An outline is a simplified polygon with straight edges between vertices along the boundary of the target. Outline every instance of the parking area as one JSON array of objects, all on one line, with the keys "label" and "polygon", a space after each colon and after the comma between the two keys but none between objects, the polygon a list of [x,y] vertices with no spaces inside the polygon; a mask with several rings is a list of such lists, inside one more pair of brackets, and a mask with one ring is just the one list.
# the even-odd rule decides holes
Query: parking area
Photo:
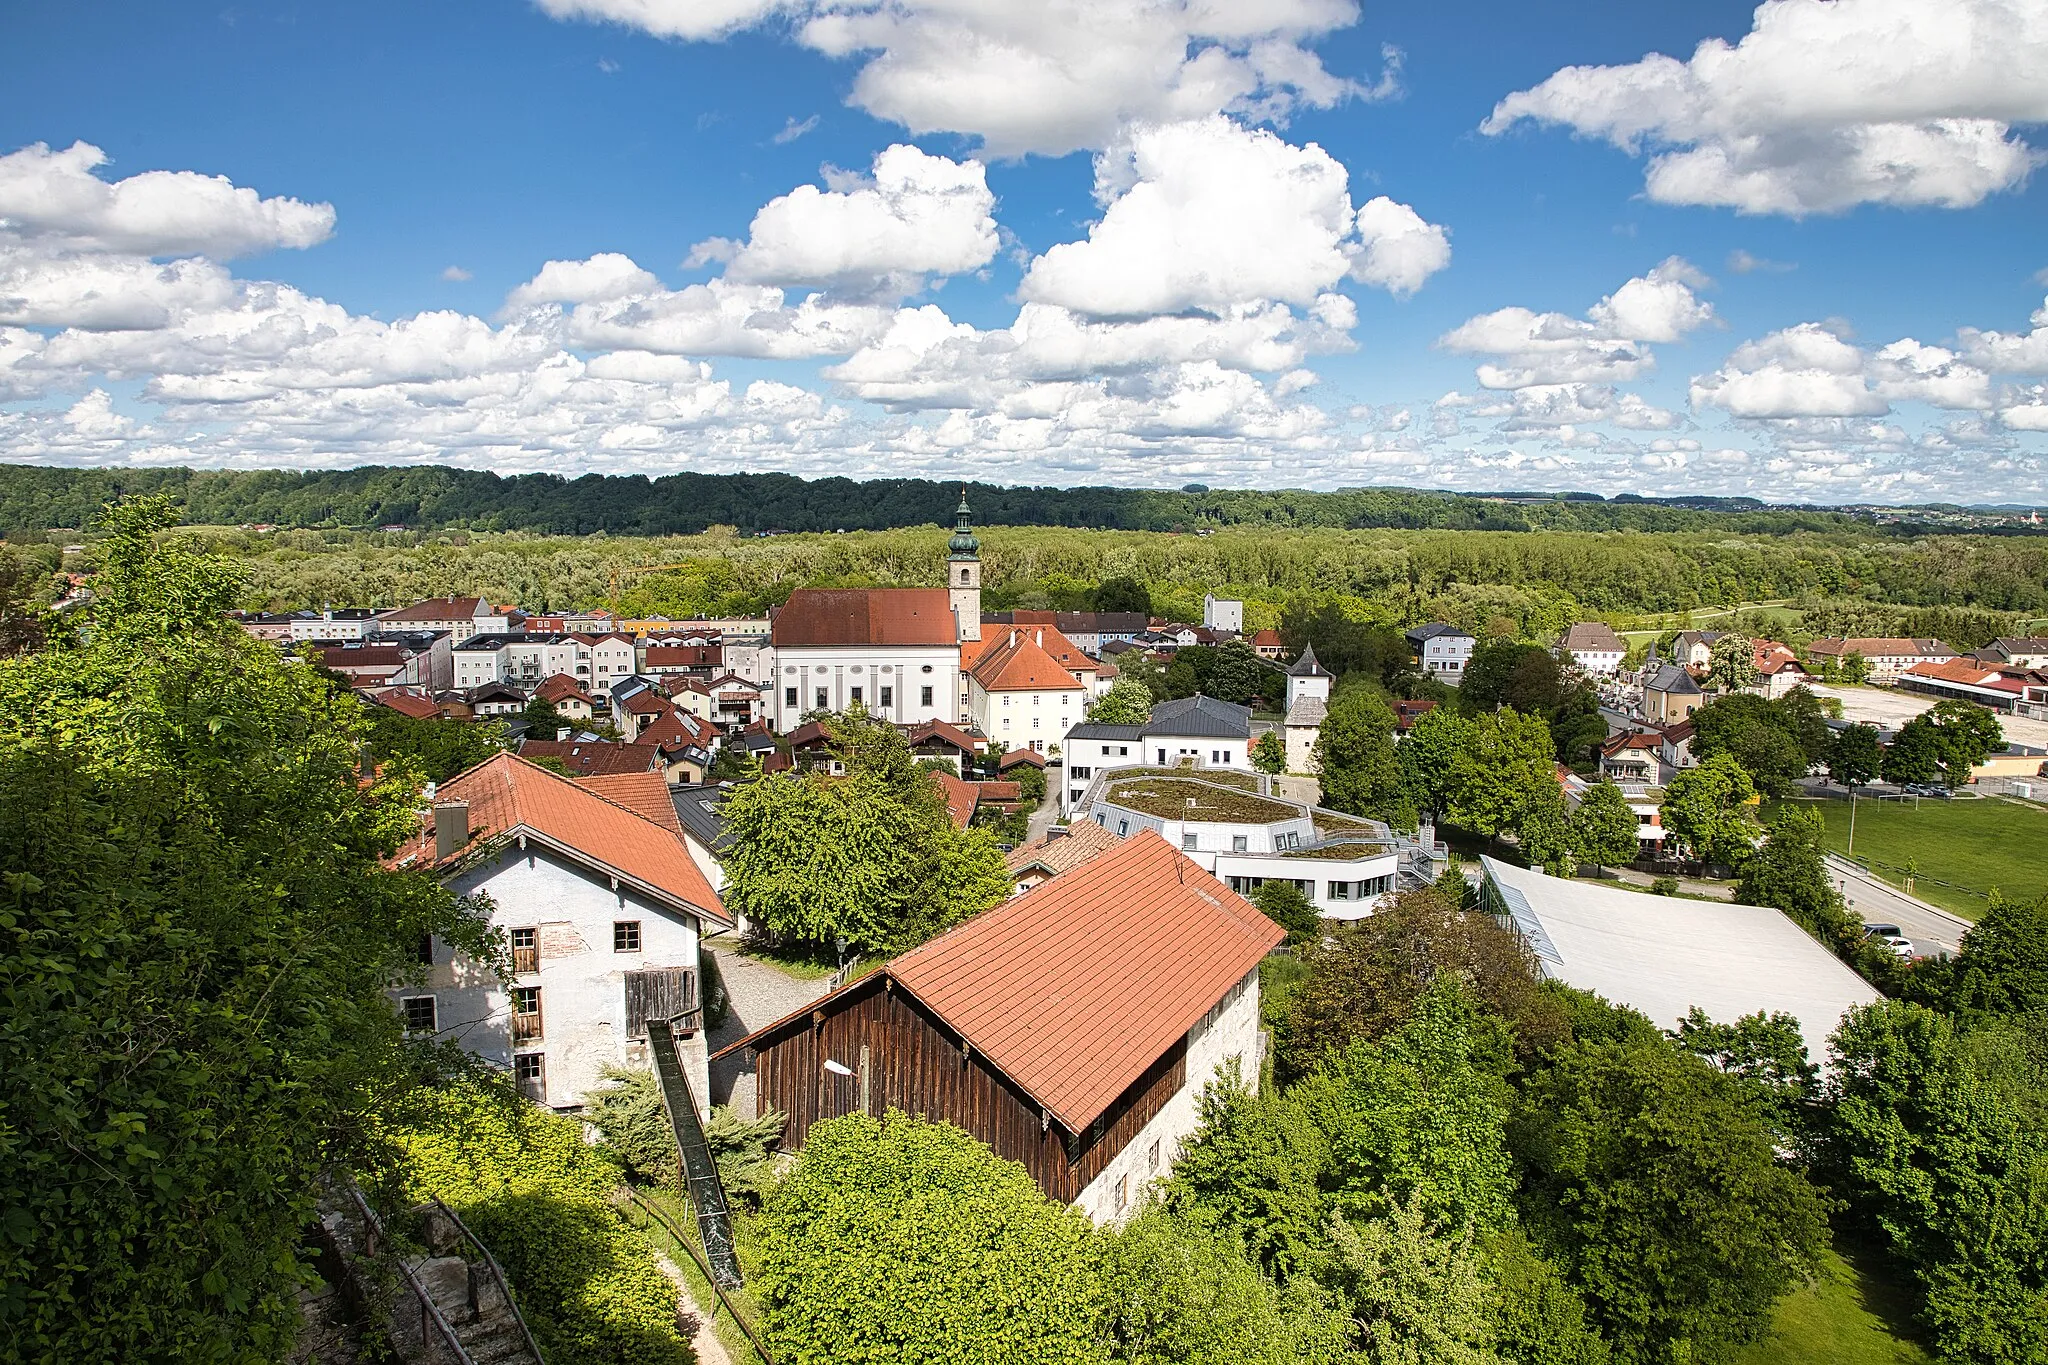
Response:
[{"label": "parking area", "polygon": [[[1814,683],[1810,688],[1816,695],[1839,699],[1843,707],[1843,719],[1895,729],[1935,705],[1937,698],[1885,688]],[[2017,716],[2001,715],[1997,717],[2007,741],[2032,746],[2048,747],[2048,722]]]}]

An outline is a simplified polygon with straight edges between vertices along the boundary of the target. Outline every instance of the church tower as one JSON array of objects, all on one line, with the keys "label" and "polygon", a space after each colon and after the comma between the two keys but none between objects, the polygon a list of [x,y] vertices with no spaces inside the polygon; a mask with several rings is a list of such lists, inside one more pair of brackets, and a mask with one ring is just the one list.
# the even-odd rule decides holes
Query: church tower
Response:
[{"label": "church tower", "polygon": [[947,571],[951,606],[956,619],[957,639],[961,642],[981,640],[980,607],[981,570],[978,540],[970,528],[971,513],[963,486],[961,500],[956,512],[956,527],[950,540]]}]

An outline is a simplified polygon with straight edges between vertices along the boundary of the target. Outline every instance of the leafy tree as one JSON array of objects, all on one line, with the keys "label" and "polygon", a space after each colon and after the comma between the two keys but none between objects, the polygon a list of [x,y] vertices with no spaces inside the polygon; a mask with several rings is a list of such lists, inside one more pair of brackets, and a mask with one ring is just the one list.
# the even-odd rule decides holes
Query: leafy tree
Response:
[{"label": "leafy tree", "polygon": [[892,1111],[882,1119],[858,1113],[813,1124],[789,1176],[768,1195],[758,1219],[758,1264],[748,1286],[760,1306],[768,1349],[782,1359],[815,1361],[992,1362],[1092,1362],[1102,1359],[1094,1331],[1100,1310],[1091,1227],[1079,1211],[1048,1202],[1022,1166],[1001,1159],[959,1129]]},{"label": "leafy tree", "polygon": [[1505,639],[1477,646],[1458,688],[1460,707],[1475,715],[1504,705],[1522,713],[1548,712],[1559,704],[1566,690],[1558,664],[1551,652],[1540,645]]},{"label": "leafy tree", "polygon": [[1042,801],[1047,793],[1047,779],[1045,770],[1029,763],[1022,763],[1015,770],[1013,780],[1018,782],[1021,796],[1025,801],[1033,803]]},{"label": "leafy tree", "polygon": [[1601,711],[1598,695],[1591,686],[1581,683],[1566,688],[1555,705],[1545,713],[1557,759],[1578,771],[1588,773],[1597,772],[1599,746],[1608,738],[1607,722]]},{"label": "leafy tree", "polygon": [[1729,754],[1748,773],[1758,789],[1773,797],[1790,794],[1797,779],[1805,775],[1810,762],[1800,736],[1795,730],[1796,717],[1781,704],[1754,694],[1740,692],[1718,698],[1699,709],[1692,718],[1695,730],[1692,752],[1700,761],[1717,754]]},{"label": "leafy tree", "polygon": [[1312,974],[1295,995],[1292,1009],[1277,1037],[1277,1063],[1283,1075],[1298,1076],[1345,1052],[1355,1038],[1374,1039],[1401,1028],[1431,986],[1440,981],[1460,981],[1482,1009],[1508,1022],[1518,1049],[1535,1052],[1565,1037],[1567,1025],[1559,1003],[1539,989],[1527,971],[1520,942],[1489,916],[1464,912],[1431,889],[1414,889],[1384,900],[1371,917],[1334,926],[1325,937],[1302,952]]},{"label": "leafy tree", "polygon": [[1736,865],[1749,854],[1755,825],[1747,810],[1756,793],[1748,774],[1732,756],[1722,751],[1673,777],[1660,812],[1663,825],[1700,861]]},{"label": "leafy tree", "polygon": [[1525,1086],[1510,1135],[1524,1170],[1520,1207],[1533,1236],[1569,1271],[1619,1358],[1640,1362],[1723,1359],[1767,1330],[1774,1301],[1812,1270],[1826,1242],[1825,1203],[1805,1177],[1777,1163],[1770,1135],[1740,1082],[1661,1040],[1644,1043],[1580,1041],[1567,1046]]},{"label": "leafy tree", "polygon": [[1709,646],[1710,660],[1707,676],[1708,682],[1732,694],[1754,685],[1760,675],[1755,663],[1753,643],[1748,637],[1729,631]]},{"label": "leafy tree", "polygon": [[1360,688],[1334,700],[1319,732],[1314,752],[1325,805],[1341,812],[1389,819],[1403,825],[1399,775],[1395,753],[1393,712],[1381,698]]},{"label": "leafy tree", "polygon": [[728,879],[724,901],[777,938],[813,944],[842,940],[862,950],[905,949],[1004,899],[1011,887],[1001,853],[987,829],[955,830],[936,778],[920,768],[899,730],[858,713],[831,721],[835,752],[848,769],[842,778],[820,772],[775,774],[735,787],[721,807],[732,840],[722,859]]},{"label": "leafy tree", "polygon": [[1882,776],[1886,782],[1898,785],[1933,783],[1941,774],[1946,751],[1937,729],[1923,715],[1910,721],[1897,732],[1892,743],[1883,751]]},{"label": "leafy tree", "polygon": [[1358,1224],[1337,1220],[1330,1229],[1335,1259],[1329,1275],[1351,1305],[1358,1331],[1358,1360],[1379,1365],[1503,1365],[1493,1347],[1492,1294],[1484,1276],[1472,1229],[1447,1230],[1430,1222],[1417,1199],[1394,1203],[1385,1217]]},{"label": "leafy tree", "polygon": [[1201,676],[1197,669],[1197,660],[1206,661],[1206,649],[1201,655],[1194,651],[1204,647],[1191,647],[1177,650],[1163,673],[1164,694],[1166,699],[1179,699],[1192,696],[1201,690]]},{"label": "leafy tree", "polygon": [[1272,879],[1266,881],[1253,892],[1252,899],[1263,914],[1287,931],[1290,941],[1310,940],[1322,931],[1322,922],[1313,904],[1292,880]]},{"label": "leafy tree", "polygon": [[1851,724],[1834,733],[1827,759],[1830,781],[1852,788],[1870,783],[1879,776],[1884,761],[1877,727],[1865,724]]},{"label": "leafy tree", "polygon": [[1270,729],[1261,733],[1252,746],[1249,755],[1252,766],[1259,772],[1271,774],[1285,773],[1287,760],[1285,745],[1278,730]]},{"label": "leafy tree", "polygon": [[1596,867],[1633,863],[1640,854],[1640,820],[1619,787],[1611,781],[1602,781],[1591,786],[1573,814],[1573,833],[1578,855]]},{"label": "leafy tree", "polygon": [[1301,601],[1291,602],[1282,613],[1279,630],[1289,655],[1298,657],[1302,650],[1312,643],[1320,663],[1338,677],[1355,673],[1389,686],[1412,669],[1412,652],[1403,634],[1384,623],[1363,620],[1350,615],[1337,603]]},{"label": "leafy tree", "polygon": [[1519,835],[1521,853],[1532,864],[1555,876],[1570,877],[1576,869],[1578,855],[1573,824],[1565,808],[1561,793],[1553,782],[1548,792],[1540,792],[1533,796],[1521,819]]},{"label": "leafy tree", "polygon": [[1506,1145],[1507,1091],[1492,1069],[1498,1065],[1499,1022],[1480,1015],[1459,983],[1441,981],[1421,996],[1404,1025],[1377,1042],[1355,1041],[1334,1064],[1306,1078],[1289,1093],[1327,1137],[1331,1156],[1322,1184],[1334,1209],[1352,1220],[1389,1216],[1396,1205],[1412,1203],[1429,1218],[1449,1228],[1489,1232],[1512,1223],[1514,1176]]},{"label": "leafy tree", "polygon": [[1833,748],[1833,732],[1829,725],[1830,715],[1840,716],[1839,699],[1823,700],[1803,684],[1771,702],[1781,728],[1793,737],[1811,766],[1826,762]]},{"label": "leafy tree", "polygon": [[1126,574],[1102,580],[1092,595],[1093,609],[1099,612],[1135,612],[1149,615],[1152,608],[1150,591],[1140,582]]},{"label": "leafy tree", "polygon": [[1107,1308],[1107,1332],[1114,1360],[1138,1365],[1349,1365],[1350,1318],[1330,1295],[1305,1276],[1278,1287],[1247,1260],[1242,1247],[1199,1205],[1151,1203],[1134,1218],[1105,1234],[1101,1276]]},{"label": "leafy tree", "polygon": [[535,695],[528,698],[521,717],[543,738],[554,738],[567,722],[553,703],[542,697]]},{"label": "leafy tree", "polygon": [[1275,693],[1282,677],[1243,640],[1230,640],[1214,648],[1211,667],[1203,689],[1206,694],[1234,704],[1242,705]]},{"label": "leafy tree", "polygon": [[1239,1243],[1262,1271],[1285,1279],[1320,1262],[1325,1209],[1318,1182],[1328,1162],[1328,1141],[1297,1105],[1270,1091],[1253,1091],[1234,1061],[1226,1063],[1201,1092],[1196,1132],[1185,1142],[1165,1191],[1167,1202],[1176,1209],[1199,1209]]},{"label": "leafy tree", "polygon": [[1842,658],[1840,668],[1842,682],[1854,685],[1866,683],[1871,675],[1870,663],[1858,652],[1852,651]]},{"label": "leafy tree", "polygon": [[1520,1365],[1606,1365],[1612,1356],[1606,1344],[1589,1322],[1584,1298],[1535,1248],[1519,1229],[1507,1229],[1488,1238],[1484,1244],[1486,1270],[1495,1290],[1493,1318],[1497,1349],[1504,1358]]},{"label": "leafy tree", "polygon": [[1742,862],[1735,898],[1739,903],[1772,906],[1781,910],[1853,965],[1866,948],[1860,924],[1848,911],[1825,865],[1824,825],[1817,810],[1782,804],[1771,814],[1764,843]]},{"label": "leafy tree", "polygon": [[1445,815],[1452,824],[1490,838],[1517,828],[1533,802],[1557,790],[1554,755],[1547,728],[1542,718],[1506,708],[1472,719],[1468,740],[1453,763],[1451,791]]},{"label": "leafy tree", "polygon": [[1949,1019],[1914,1003],[1881,1001],[1853,1010],[1833,1039],[1831,1174],[1853,1205],[1877,1226],[1897,1256],[1912,1269],[1926,1296],[1920,1315],[1942,1359],[2003,1365],[2048,1358],[2048,1206],[2042,1187],[2048,1164],[2048,1138],[2020,1101],[1975,1067],[1969,1042]]},{"label": "leafy tree", "polygon": [[1804,1141],[1811,1123],[1811,1109],[1817,1097],[1818,1068],[1810,1062],[1799,1019],[1783,1012],[1747,1014],[1731,1024],[1717,1024],[1695,1005],[1673,1034],[1680,1049],[1699,1057],[1748,1085],[1767,1126],[1782,1146]]},{"label": "leafy tree", "polygon": [[406,716],[385,706],[365,703],[363,707],[367,727],[366,738],[367,751],[379,765],[409,760],[428,781],[444,782],[506,748],[504,726],[494,721],[468,722]]},{"label": "leafy tree", "polygon": [[90,627],[79,644],[0,659],[0,1190],[0,1339],[13,1359],[238,1361],[284,1355],[297,1327],[304,1229],[315,1215],[318,1176],[334,1162],[377,1169],[387,1154],[364,1117],[378,1103],[401,1099],[420,1074],[385,991],[413,977],[419,940],[430,932],[487,962],[494,952],[484,913],[420,874],[386,872],[380,862],[417,828],[419,769],[398,761],[369,789],[357,785],[364,719],[359,702],[221,617],[242,589],[240,567],[161,533],[173,519],[166,499],[120,503],[105,514]]},{"label": "leafy tree", "polygon": [[1959,789],[1970,781],[1973,768],[2005,745],[2002,727],[1989,711],[1970,702],[1952,699],[1937,703],[1931,711],[1909,723],[1907,727],[1924,722],[1933,727],[1938,737],[1942,779],[1951,790]]},{"label": "leafy tree", "polygon": [[1965,933],[1959,954],[1950,966],[1945,1005],[1969,1019],[1985,1015],[2048,1012],[2048,895],[2029,903],[2009,902],[1994,892],[1984,915]]},{"label": "leafy tree", "polygon": [[1438,706],[1420,716],[1397,746],[1396,755],[1403,793],[1409,805],[1433,818],[1447,810],[1455,784],[1456,764],[1460,753],[1470,741],[1473,722],[1452,707]]}]

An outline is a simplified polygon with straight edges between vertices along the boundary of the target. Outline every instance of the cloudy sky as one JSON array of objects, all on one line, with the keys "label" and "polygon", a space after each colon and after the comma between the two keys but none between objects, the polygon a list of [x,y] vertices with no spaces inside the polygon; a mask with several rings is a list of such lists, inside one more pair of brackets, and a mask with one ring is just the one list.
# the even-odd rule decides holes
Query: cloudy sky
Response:
[{"label": "cloudy sky", "polygon": [[2048,501],[2048,0],[1767,0],[1766,4],[1287,0],[361,0],[347,4],[82,0],[5,7],[10,75],[0,90],[0,460],[299,468],[413,461],[557,473],[761,470],[1045,482],[1324,488],[1363,485],[1742,493],[1783,501]]}]

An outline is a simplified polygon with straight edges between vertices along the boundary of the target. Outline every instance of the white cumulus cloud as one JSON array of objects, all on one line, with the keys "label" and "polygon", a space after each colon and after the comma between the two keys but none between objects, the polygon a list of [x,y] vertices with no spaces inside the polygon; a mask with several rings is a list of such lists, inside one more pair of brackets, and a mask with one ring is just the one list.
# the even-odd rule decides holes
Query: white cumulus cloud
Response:
[{"label": "white cumulus cloud", "polygon": [[1456,353],[1490,358],[1476,368],[1480,384],[1491,389],[1518,389],[1530,386],[1635,380],[1655,365],[1649,344],[1674,342],[1714,320],[1713,308],[1693,292],[1705,284],[1704,277],[1685,260],[1672,256],[1642,277],[1633,278],[1588,310],[1584,318],[1511,306],[1474,317],[1439,338],[1438,345]]},{"label": "white cumulus cloud", "polygon": [[1572,66],[1500,101],[1481,129],[1498,135],[1524,119],[1565,126],[1635,154],[1649,154],[1645,188],[1655,201],[1797,216],[1843,210],[1861,203],[1964,208],[2023,182],[2044,157],[2012,131],[2012,124],[2048,122],[2048,10],[2039,0],[1767,0],[1756,9],[1752,30],[1733,46],[1718,37],[1701,42],[1688,62],[1655,53],[1627,66]]}]

